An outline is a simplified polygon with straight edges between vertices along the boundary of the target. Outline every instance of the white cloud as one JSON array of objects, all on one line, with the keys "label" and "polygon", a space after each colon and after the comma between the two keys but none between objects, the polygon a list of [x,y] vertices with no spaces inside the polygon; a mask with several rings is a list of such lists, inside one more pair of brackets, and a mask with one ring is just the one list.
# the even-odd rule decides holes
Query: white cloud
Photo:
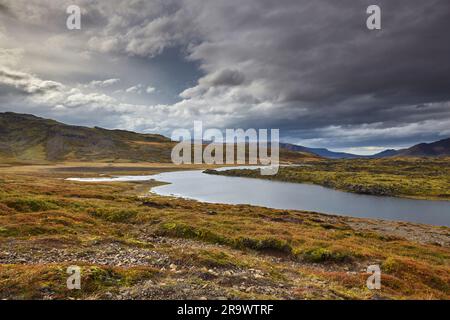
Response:
[{"label": "white cloud", "polygon": [[146,90],[147,93],[150,94],[156,91],[157,90],[153,87],[152,86],[148,86]]},{"label": "white cloud", "polygon": [[142,92],[142,86],[141,84],[137,84],[137,85],[130,87],[125,90],[125,92],[130,93],[134,93],[141,94]]},{"label": "white cloud", "polygon": [[54,81],[44,80],[41,79],[32,74],[14,70],[7,67],[0,66],[0,83],[14,88],[29,94],[35,94],[44,95],[50,92],[61,92],[64,87],[62,84]]},{"label": "white cloud", "polygon": [[1,63],[3,66],[12,67],[16,66],[23,56],[24,50],[19,48],[12,48],[6,49],[8,48],[0,48],[0,59]]},{"label": "white cloud", "polygon": [[103,88],[108,87],[117,83],[121,80],[117,78],[111,78],[113,79],[101,80],[94,80],[87,84],[86,87],[93,88]]}]

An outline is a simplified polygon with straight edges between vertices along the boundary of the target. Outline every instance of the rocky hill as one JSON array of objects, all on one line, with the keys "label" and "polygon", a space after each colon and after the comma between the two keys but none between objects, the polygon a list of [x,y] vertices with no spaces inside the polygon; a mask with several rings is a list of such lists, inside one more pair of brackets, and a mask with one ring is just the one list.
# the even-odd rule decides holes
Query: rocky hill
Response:
[{"label": "rocky hill", "polygon": [[0,113],[0,159],[4,161],[95,161],[99,160],[106,161],[135,161],[170,162],[170,153],[173,142],[164,136],[151,134],[142,134],[120,130],[109,130],[96,127],[92,128],[68,125],[52,120],[44,119],[32,115],[7,112],[8,113]]},{"label": "rocky hill", "polygon": [[[11,112],[0,113],[0,162],[17,163],[27,163],[65,161],[91,161],[114,162],[171,162],[171,151],[175,143],[165,136],[154,134],[143,134],[121,130],[109,130],[97,127],[92,128],[70,125],[28,114],[19,114]],[[321,159],[317,155],[298,150],[291,150],[281,146],[280,157],[283,161],[294,162],[301,160],[314,160]]]},{"label": "rocky hill", "polygon": [[431,143],[421,143],[411,147],[407,149],[399,150],[396,154],[396,156],[419,156],[417,157],[426,156],[433,156],[431,157],[440,156],[450,156],[450,138],[445,139],[441,140]]}]

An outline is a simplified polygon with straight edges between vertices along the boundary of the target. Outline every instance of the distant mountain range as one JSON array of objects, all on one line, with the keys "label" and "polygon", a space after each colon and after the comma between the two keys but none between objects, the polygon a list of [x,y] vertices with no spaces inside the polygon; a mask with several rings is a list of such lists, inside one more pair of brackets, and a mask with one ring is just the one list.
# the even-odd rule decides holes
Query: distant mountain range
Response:
[{"label": "distant mountain range", "polygon": [[[121,130],[109,130],[97,127],[92,128],[70,125],[28,114],[19,114],[11,112],[0,113],[0,162],[7,163],[15,163],[67,161],[92,161],[115,162],[171,162],[171,150],[176,143],[164,136],[155,134],[143,134]],[[307,159],[316,160],[321,158],[317,155],[307,152],[280,148],[280,158],[285,161],[295,162],[301,159]]]},{"label": "distant mountain range", "polygon": [[433,156],[431,157],[440,156],[450,156],[450,138],[445,139],[441,140],[431,143],[422,143],[418,144],[406,149],[398,150],[395,156]]},{"label": "distant mountain range", "polygon": [[307,152],[312,153],[325,158],[336,159],[344,159],[359,158],[362,156],[360,156],[353,154],[341,152],[334,152],[329,150],[325,148],[311,148],[293,144],[286,143],[282,143],[281,142],[280,147],[288,149],[294,151]]},{"label": "distant mountain range", "polygon": [[[0,113],[0,162],[69,161],[154,162],[170,162],[171,151],[175,143],[165,136],[154,134],[143,134],[122,130],[109,130],[97,127],[92,128],[69,125],[27,114],[19,114],[11,112]],[[422,143],[407,149],[397,150],[387,150],[371,156],[363,156],[340,152],[334,152],[324,148],[312,148],[286,143],[280,143],[280,159],[294,162],[301,159],[319,159],[319,157],[337,159],[368,158],[378,158],[398,156],[450,156],[450,138],[432,143]]]},{"label": "distant mountain range", "polygon": [[290,150],[296,151],[309,152],[325,158],[334,159],[344,159],[367,158],[405,157],[427,157],[450,156],[450,138],[445,139],[430,143],[421,143],[405,149],[396,150],[392,149],[388,149],[376,154],[366,156],[340,152],[334,152],[324,148],[310,148],[293,144],[283,143],[282,146]]}]

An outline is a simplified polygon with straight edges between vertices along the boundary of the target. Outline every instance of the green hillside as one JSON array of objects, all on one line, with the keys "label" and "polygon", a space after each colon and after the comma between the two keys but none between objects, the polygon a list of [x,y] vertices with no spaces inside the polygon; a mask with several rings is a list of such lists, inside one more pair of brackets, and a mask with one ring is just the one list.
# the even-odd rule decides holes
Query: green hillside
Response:
[{"label": "green hillside", "polygon": [[170,151],[173,145],[170,139],[160,135],[148,134],[141,134],[120,130],[108,130],[96,127],[92,128],[68,125],[52,120],[45,119],[30,115],[7,112],[8,113],[0,113],[0,158],[3,162],[12,161],[24,162],[31,161],[131,161],[170,162]]},{"label": "green hillside", "polygon": [[[97,127],[93,128],[78,126],[68,125],[52,120],[42,118],[27,114],[7,113],[0,113],[0,163],[42,163],[60,161],[142,162],[162,162],[166,163],[171,162],[171,151],[175,143],[165,136],[154,134],[142,134],[121,130],[109,130]],[[282,147],[280,151],[280,159],[285,162],[312,161],[320,160],[318,156],[306,152],[294,151]]]}]

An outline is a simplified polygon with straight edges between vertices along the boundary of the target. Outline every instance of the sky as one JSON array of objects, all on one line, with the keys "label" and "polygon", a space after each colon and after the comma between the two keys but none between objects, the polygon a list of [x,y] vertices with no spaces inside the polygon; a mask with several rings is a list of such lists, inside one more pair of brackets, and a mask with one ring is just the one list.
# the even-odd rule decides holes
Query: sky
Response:
[{"label": "sky", "polygon": [[[192,129],[194,121],[203,121],[204,128],[255,128],[280,129],[281,140],[311,147],[325,147],[331,150],[370,154],[389,148],[400,148],[450,137],[450,0],[282,0],[278,1],[266,0],[96,0],[0,0],[0,112],[7,111],[33,114],[71,124],[123,129],[146,133],[160,133],[170,137],[173,130],[180,128]],[[381,9],[381,30],[370,30],[366,27],[367,7],[376,3]],[[66,25],[68,6],[74,4],[81,8],[81,30],[69,30]]]}]

